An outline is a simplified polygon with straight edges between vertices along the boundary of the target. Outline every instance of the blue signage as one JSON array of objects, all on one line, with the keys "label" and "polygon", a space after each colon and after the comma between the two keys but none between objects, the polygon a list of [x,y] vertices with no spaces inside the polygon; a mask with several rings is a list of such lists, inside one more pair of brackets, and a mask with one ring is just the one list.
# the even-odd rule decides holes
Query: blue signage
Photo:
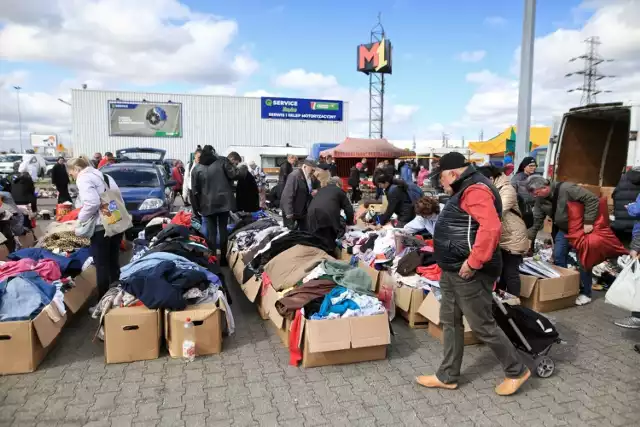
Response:
[{"label": "blue signage", "polygon": [[261,119],[310,120],[333,121],[343,121],[343,101],[338,101],[307,99],[286,98],[261,97]]}]

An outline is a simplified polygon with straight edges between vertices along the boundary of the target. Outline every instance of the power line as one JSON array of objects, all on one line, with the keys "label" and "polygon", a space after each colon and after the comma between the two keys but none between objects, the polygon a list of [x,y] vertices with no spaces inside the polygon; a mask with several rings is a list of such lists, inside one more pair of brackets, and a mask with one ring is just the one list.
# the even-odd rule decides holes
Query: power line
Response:
[{"label": "power line", "polygon": [[614,59],[606,59],[601,57],[598,53],[598,47],[601,43],[599,37],[593,36],[585,40],[587,47],[585,54],[570,59],[569,63],[579,60],[584,60],[584,69],[566,74],[565,78],[577,75],[583,75],[583,86],[568,90],[569,93],[578,91],[582,92],[581,105],[588,105],[597,102],[597,95],[604,93],[610,93],[610,90],[599,90],[596,83],[602,79],[616,77],[612,75],[606,75],[598,73],[598,66],[606,62],[612,62]]}]

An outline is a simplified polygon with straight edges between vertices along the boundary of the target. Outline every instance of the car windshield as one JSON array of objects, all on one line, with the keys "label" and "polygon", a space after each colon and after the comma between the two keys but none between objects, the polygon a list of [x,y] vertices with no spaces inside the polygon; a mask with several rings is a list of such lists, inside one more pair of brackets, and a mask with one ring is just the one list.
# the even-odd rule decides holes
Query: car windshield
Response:
[{"label": "car windshield", "polygon": [[18,155],[3,155],[1,156],[0,157],[0,162],[4,163],[9,162],[13,163],[22,160],[22,156]]},{"label": "car windshield", "polygon": [[103,172],[107,174],[113,178],[119,187],[158,187],[160,184],[157,173],[152,170],[144,170],[129,168],[104,168]]}]

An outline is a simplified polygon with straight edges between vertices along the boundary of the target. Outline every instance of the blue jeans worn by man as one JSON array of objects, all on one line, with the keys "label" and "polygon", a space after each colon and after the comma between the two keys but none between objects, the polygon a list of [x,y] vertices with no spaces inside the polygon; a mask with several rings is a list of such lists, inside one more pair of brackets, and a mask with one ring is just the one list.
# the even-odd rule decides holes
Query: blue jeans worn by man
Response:
[{"label": "blue jeans worn by man", "polygon": [[[568,264],[568,257],[571,246],[566,237],[566,233],[562,231],[558,231],[554,240],[554,264],[560,267],[566,268]],[[580,294],[576,300],[576,305],[584,305],[591,302],[592,290],[592,275],[591,271],[585,271],[579,264],[578,269],[580,276]]]}]

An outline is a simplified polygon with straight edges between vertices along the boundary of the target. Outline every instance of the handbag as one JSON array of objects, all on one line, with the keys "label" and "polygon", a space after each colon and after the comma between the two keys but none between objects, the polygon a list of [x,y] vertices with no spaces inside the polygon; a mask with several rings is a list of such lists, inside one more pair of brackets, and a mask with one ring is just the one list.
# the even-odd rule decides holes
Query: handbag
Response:
[{"label": "handbag", "polygon": [[606,302],[627,311],[635,312],[640,311],[640,260],[634,259],[623,269],[607,292],[605,298]]},{"label": "handbag", "polygon": [[133,226],[131,215],[127,211],[123,200],[120,191],[111,190],[108,180],[108,176],[104,173],[104,178],[106,189],[100,196],[101,202],[99,212],[102,224],[105,230],[105,236],[108,237],[122,233]]}]

